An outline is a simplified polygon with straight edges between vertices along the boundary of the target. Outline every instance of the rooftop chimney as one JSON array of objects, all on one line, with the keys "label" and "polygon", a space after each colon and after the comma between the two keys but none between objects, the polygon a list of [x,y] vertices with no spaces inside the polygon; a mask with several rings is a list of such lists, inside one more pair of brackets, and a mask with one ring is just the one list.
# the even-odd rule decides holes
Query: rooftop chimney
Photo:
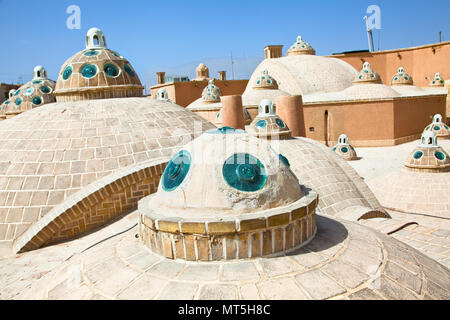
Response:
[{"label": "rooftop chimney", "polygon": [[159,84],[164,84],[165,82],[165,72],[157,72],[158,85]]},{"label": "rooftop chimney", "polygon": [[265,56],[266,59],[277,58],[283,57],[282,56],[282,45],[269,45],[264,48]]},{"label": "rooftop chimney", "polygon": [[219,71],[218,74],[219,80],[221,80],[225,81],[226,79],[226,71]]}]

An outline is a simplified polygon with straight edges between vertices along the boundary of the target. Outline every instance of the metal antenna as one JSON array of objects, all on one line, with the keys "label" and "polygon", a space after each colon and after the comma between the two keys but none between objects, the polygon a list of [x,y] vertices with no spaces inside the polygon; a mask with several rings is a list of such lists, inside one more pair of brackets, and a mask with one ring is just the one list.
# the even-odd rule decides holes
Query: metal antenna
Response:
[{"label": "metal antenna", "polygon": [[373,52],[374,50],[372,30],[369,26],[368,21],[367,15],[362,18],[365,20],[366,24],[366,29],[368,37],[369,49],[370,52]]}]

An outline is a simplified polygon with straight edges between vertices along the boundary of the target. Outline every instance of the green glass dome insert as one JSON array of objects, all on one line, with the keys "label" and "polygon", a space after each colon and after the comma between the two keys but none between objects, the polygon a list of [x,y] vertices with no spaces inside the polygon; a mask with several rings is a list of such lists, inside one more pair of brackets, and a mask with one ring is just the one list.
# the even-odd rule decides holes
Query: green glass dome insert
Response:
[{"label": "green glass dome insert", "polygon": [[31,82],[34,84],[38,84],[42,83],[42,80],[35,80]]},{"label": "green glass dome insert", "polygon": [[21,99],[20,97],[16,99],[15,103],[18,107],[22,102],[22,97]]},{"label": "green glass dome insert", "polygon": [[278,126],[282,128],[285,128],[286,126],[286,125],[280,118],[276,118],[276,120],[275,120]]},{"label": "green glass dome insert", "polygon": [[206,131],[206,133],[211,134],[230,134],[243,133],[246,131],[239,129],[237,129],[237,130],[231,127],[226,126],[215,129],[211,129]]},{"label": "green glass dome insert", "polygon": [[441,151],[436,151],[434,155],[435,155],[435,157],[439,160],[444,160],[445,158],[445,157],[444,153],[440,152]]},{"label": "green glass dome insert", "polygon": [[264,166],[258,159],[251,155],[246,153],[236,153],[228,158],[224,163],[222,170],[223,176],[228,185],[238,190],[248,192],[253,192],[259,190],[264,186],[267,179]]},{"label": "green glass dome insert", "polygon": [[104,67],[104,71],[109,77],[113,77],[113,78],[118,76],[120,72],[119,68],[115,65],[111,64],[106,64]]},{"label": "green glass dome insert", "polygon": [[24,92],[24,96],[25,95],[29,96],[30,95],[34,92],[34,88],[32,87],[27,88]]},{"label": "green glass dome insert", "polygon": [[97,68],[95,65],[91,64],[87,64],[82,68],[81,73],[83,76],[84,77],[89,79],[93,77],[97,74]]},{"label": "green glass dome insert", "polygon": [[40,105],[42,103],[42,99],[40,97],[36,96],[34,98],[33,96],[32,103],[35,105]]},{"label": "green glass dome insert", "polygon": [[417,160],[421,158],[423,156],[423,152],[421,151],[416,151],[413,156],[415,160],[416,158]]},{"label": "green glass dome insert", "polygon": [[41,86],[40,89],[41,92],[45,94],[47,94],[51,92],[51,89],[47,86]]},{"label": "green glass dome insert", "polygon": [[265,120],[260,120],[254,125],[258,128],[261,128],[262,129],[266,127],[267,125],[267,121]]},{"label": "green glass dome insert", "polygon": [[6,105],[7,105],[11,102],[8,100],[7,100],[3,103]]},{"label": "green glass dome insert", "polygon": [[136,76],[135,75],[135,74],[131,67],[129,66],[131,65],[125,64],[124,63],[124,68],[127,73],[132,77]]},{"label": "green glass dome insert", "polygon": [[187,175],[189,171],[191,163],[191,156],[189,152],[185,150],[182,150],[172,157],[165,169],[161,180],[162,184],[162,188],[166,191],[172,191],[178,187],[183,181]]},{"label": "green glass dome insert", "polygon": [[279,158],[282,163],[283,163],[288,167],[290,167],[290,164],[288,159],[281,154],[279,154]]},{"label": "green glass dome insert", "polygon": [[86,52],[83,54],[86,56],[95,56],[99,54],[99,51],[95,50],[90,50]]},{"label": "green glass dome insert", "polygon": [[433,129],[437,131],[438,131],[442,128],[439,126],[434,126],[434,128]]},{"label": "green glass dome insert", "polygon": [[341,150],[341,152],[346,153],[348,152],[348,148],[346,147],[342,147]]},{"label": "green glass dome insert", "polygon": [[67,80],[72,74],[72,67],[70,66],[68,66],[64,69],[63,74],[62,76],[64,80]]},{"label": "green glass dome insert", "polygon": [[20,93],[21,89],[19,89],[16,91],[15,92],[14,96],[16,96]]}]

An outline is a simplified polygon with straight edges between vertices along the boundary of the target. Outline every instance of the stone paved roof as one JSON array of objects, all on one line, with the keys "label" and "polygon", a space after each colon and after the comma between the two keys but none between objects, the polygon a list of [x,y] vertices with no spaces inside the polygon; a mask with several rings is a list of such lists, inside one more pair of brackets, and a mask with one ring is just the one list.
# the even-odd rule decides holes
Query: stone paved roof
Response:
[{"label": "stone paved roof", "polygon": [[77,191],[116,170],[132,165],[159,158],[169,158],[179,145],[186,143],[185,139],[191,137],[194,130],[194,120],[200,125],[202,131],[215,127],[196,115],[175,104],[148,98],[121,98],[48,104],[45,108],[36,108],[0,123],[0,152],[2,156],[0,163],[0,243],[9,243],[25,231],[30,225]]},{"label": "stone paved roof", "polygon": [[301,249],[283,256],[243,260],[232,262],[199,262],[193,263],[169,260],[149,252],[134,235],[137,231],[135,227],[125,233],[109,239],[82,253],[78,253],[98,240],[123,230],[133,223],[137,215],[133,214],[104,229],[61,246],[53,246],[20,255],[13,259],[0,260],[0,271],[3,277],[0,293],[0,299],[232,299],[414,299],[449,299],[450,270],[414,249],[393,238],[354,223],[337,220],[322,216],[317,217],[318,233],[312,241]]}]

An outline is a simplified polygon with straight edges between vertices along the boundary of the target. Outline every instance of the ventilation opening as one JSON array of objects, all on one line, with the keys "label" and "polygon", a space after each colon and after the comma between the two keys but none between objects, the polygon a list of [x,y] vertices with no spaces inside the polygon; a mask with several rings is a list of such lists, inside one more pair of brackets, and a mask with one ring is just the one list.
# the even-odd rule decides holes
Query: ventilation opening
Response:
[{"label": "ventilation opening", "polygon": [[99,40],[97,36],[95,35],[93,38],[94,45],[98,45],[99,44]]},{"label": "ventilation opening", "polygon": [[265,106],[265,113],[267,113],[268,115],[269,111],[269,107],[267,106]]},{"label": "ventilation opening", "polygon": [[40,71],[37,71],[37,76],[40,77],[41,77],[41,75]]}]

